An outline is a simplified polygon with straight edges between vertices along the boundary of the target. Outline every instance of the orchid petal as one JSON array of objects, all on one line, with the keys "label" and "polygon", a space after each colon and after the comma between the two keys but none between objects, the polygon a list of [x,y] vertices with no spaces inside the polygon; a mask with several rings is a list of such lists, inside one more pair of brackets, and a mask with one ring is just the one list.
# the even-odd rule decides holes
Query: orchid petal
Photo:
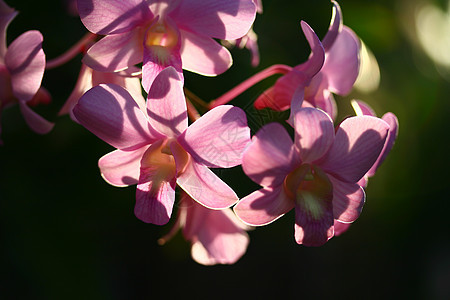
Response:
[{"label": "orchid petal", "polygon": [[292,70],[292,71],[281,77],[277,81],[274,86],[274,103],[269,107],[277,111],[281,111],[286,110],[290,108],[292,103],[292,99],[296,92],[301,90],[303,92],[310,79],[306,74],[295,69]]},{"label": "orchid petal", "polygon": [[332,16],[329,28],[325,36],[322,40],[322,44],[325,50],[326,51],[327,51],[331,48],[335,41],[338,35],[342,28],[343,21],[342,20],[342,14],[341,9],[339,5],[336,1],[332,1],[333,5]]},{"label": "orchid petal", "polygon": [[99,159],[98,164],[101,174],[105,181],[114,186],[121,187],[137,184],[140,176],[140,166],[142,157],[148,147],[142,147],[132,151],[115,150],[105,155]]},{"label": "orchid petal", "polygon": [[250,141],[250,130],[247,125],[246,115],[242,109],[228,105],[221,105],[209,111],[187,128],[185,132],[178,137],[178,141],[188,153],[190,153],[195,161],[209,167],[216,167],[227,168],[242,164],[241,163],[243,151]]},{"label": "orchid petal", "polygon": [[177,41],[175,45],[171,46],[151,45],[146,45],[152,40],[147,40],[151,35],[147,32],[144,42],[142,75],[142,85],[145,91],[148,92],[158,74],[167,67],[173,67],[178,73],[179,78],[183,81],[184,79],[182,69],[182,62],[180,52],[181,44],[180,39],[180,34],[179,30],[170,18],[165,21],[166,30],[168,30],[170,35],[174,35],[173,39]]},{"label": "orchid petal", "polygon": [[249,241],[249,237],[241,227],[236,225],[236,222],[240,222],[234,214],[231,209],[217,210],[211,210],[191,200],[186,208],[186,222],[182,232],[185,238],[192,241],[192,246],[191,253],[194,260],[201,264],[207,265],[222,264],[231,264],[237,261],[246,251]]},{"label": "orchid petal", "polygon": [[201,204],[208,208],[215,209],[221,209],[229,207],[236,203],[238,201],[238,197],[232,189],[208,168],[195,162],[191,161],[186,167],[185,171],[182,174],[178,175],[177,182],[180,187],[192,198]]},{"label": "orchid petal", "polygon": [[106,142],[115,147],[124,150],[133,150],[153,142],[161,136],[152,129],[149,125],[145,115],[141,110],[138,105],[127,91],[121,87],[113,84],[102,84],[91,89],[87,92],[79,99],[78,104],[74,107],[73,112],[77,120],[90,131]]},{"label": "orchid petal", "polygon": [[332,120],[327,114],[320,110],[306,107],[299,110],[294,116],[295,140],[295,144],[299,151],[303,163],[308,163],[313,162],[325,155],[333,143],[334,139],[334,129]]},{"label": "orchid petal", "polygon": [[344,223],[350,223],[356,220],[359,216],[362,210],[363,206],[365,202],[365,195],[364,191],[358,184],[354,183],[349,183],[341,181],[331,176],[328,177],[332,183],[333,187],[333,212],[334,218]]},{"label": "orchid petal", "polygon": [[5,3],[2,1],[0,1],[0,62],[3,63],[4,57],[6,53],[7,49],[6,40],[6,34],[7,28],[9,24],[15,17],[18,13],[17,11],[10,7]]},{"label": "orchid petal", "polygon": [[134,211],[137,218],[147,223],[150,223],[158,225],[163,225],[167,223],[171,216],[175,199],[175,193],[176,181],[175,177],[171,179],[167,178],[160,178],[158,168],[141,168],[139,183],[137,186],[136,195],[136,203]]},{"label": "orchid petal", "polygon": [[294,201],[288,198],[284,191],[283,187],[281,186],[274,188],[264,188],[256,191],[245,197],[238,202],[234,208],[234,211],[238,217],[240,219],[245,223],[252,226],[260,226],[270,224],[294,208]]},{"label": "orchid petal", "polygon": [[393,146],[398,135],[398,127],[399,125],[397,117],[392,113],[385,113],[387,114],[383,115],[382,120],[386,121],[389,125],[390,126],[387,138],[383,148],[378,158],[374,164],[371,168],[367,173],[369,177],[373,176],[378,168],[385,159],[389,153]]},{"label": "orchid petal", "polygon": [[136,64],[142,62],[143,56],[143,41],[140,30],[136,29],[125,33],[114,35],[109,35],[104,37],[92,46],[87,52],[82,61],[87,65],[95,70],[103,72],[114,72],[119,71]]},{"label": "orchid petal", "polygon": [[334,223],[332,207],[331,206],[331,201],[329,201],[329,205],[323,208],[323,216],[319,219],[315,220],[297,204],[295,206],[295,239],[298,244],[302,244],[306,246],[320,246],[326,243],[329,239],[333,237],[334,233],[333,223]]},{"label": "orchid petal", "polygon": [[246,34],[250,29],[256,16],[256,8],[254,4],[251,0],[230,0],[226,1],[204,0],[186,0],[179,3],[178,7],[169,14],[173,19],[177,21],[177,25],[182,29],[204,36],[222,39],[230,40],[239,38]]},{"label": "orchid petal", "polygon": [[206,76],[214,76],[223,73],[231,67],[232,63],[232,58],[230,52],[224,47],[211,38],[197,35],[187,31],[181,30],[182,47],[181,48],[181,57],[183,64],[183,69]]},{"label": "orchid petal", "polygon": [[353,223],[343,223],[337,220],[335,220],[334,223],[334,235],[337,236],[341,235],[342,234],[347,231],[350,226]]},{"label": "orchid petal", "polygon": [[42,43],[43,39],[42,34],[38,31],[27,31],[12,42],[7,51],[5,57],[5,64],[9,71],[11,76],[11,81],[13,93],[15,97],[22,101],[29,101],[37,92],[40,87],[45,68],[45,55],[42,49]]},{"label": "orchid petal", "polygon": [[321,162],[321,167],[328,173],[343,181],[357,183],[372,166],[380,154],[385,142],[389,129],[389,125],[384,121],[378,118],[370,116],[362,116],[348,118],[343,121],[336,132],[335,140],[328,153]]},{"label": "orchid petal", "polygon": [[376,114],[370,106],[366,103],[362,101],[358,100],[353,100],[352,99],[351,104],[355,112],[356,116],[368,115],[371,116],[376,116]]},{"label": "orchid petal", "polygon": [[168,137],[174,138],[180,135],[188,126],[186,104],[183,89],[183,82],[181,81],[177,72],[172,66],[161,71],[152,85],[148,94],[147,109],[147,113],[149,117],[149,123],[157,130]]},{"label": "orchid petal", "polygon": [[78,0],[77,7],[81,20],[88,30],[94,33],[102,35],[124,33],[144,23],[148,20],[154,17],[150,10],[146,1],[138,0],[129,0],[125,1],[119,0],[110,0],[106,1],[102,0]]},{"label": "orchid petal", "polygon": [[277,186],[281,185],[288,174],[301,163],[292,142],[291,138],[283,126],[277,123],[270,123],[261,128],[253,137],[250,146],[244,151],[242,162],[242,167],[247,176],[255,182],[264,187],[271,186]]},{"label": "orchid petal", "polygon": [[19,104],[21,112],[26,122],[30,128],[34,131],[39,134],[45,134],[51,131],[53,128],[55,124],[46,120],[38,114],[31,109],[27,104],[19,100]]},{"label": "orchid petal", "polygon": [[360,56],[359,56],[361,45],[359,39],[356,35],[350,28],[343,26],[342,30],[339,34],[331,48],[326,54],[325,62],[321,71],[327,76],[329,85],[328,88],[331,92],[341,95],[345,95],[349,93],[353,86],[358,76],[360,63]]},{"label": "orchid petal", "polygon": [[325,52],[323,48],[322,44],[317,36],[311,27],[305,22],[301,20],[301,26],[304,34],[311,48],[311,54],[307,61],[300,65],[295,67],[296,70],[303,72],[307,77],[311,78],[318,73],[321,69],[324,63],[325,59]]}]

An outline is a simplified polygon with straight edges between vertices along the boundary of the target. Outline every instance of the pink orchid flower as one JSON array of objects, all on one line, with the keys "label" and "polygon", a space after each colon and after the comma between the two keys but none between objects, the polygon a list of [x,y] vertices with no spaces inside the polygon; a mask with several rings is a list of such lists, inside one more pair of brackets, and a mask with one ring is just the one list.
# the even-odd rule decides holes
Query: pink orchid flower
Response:
[{"label": "pink orchid flower", "polygon": [[[70,114],[71,118],[76,121],[72,111],[74,107],[83,94],[93,87],[101,84],[105,84],[109,83],[116,84],[126,89],[132,96],[139,105],[141,107],[145,107],[145,100],[142,94],[140,81],[138,77],[128,76],[131,74],[123,74],[123,72],[107,73],[96,71],[82,63],[82,66],[74,89],[59,112],[59,115]],[[131,67],[130,70],[135,70],[135,72],[140,73],[140,71]]]},{"label": "pink orchid flower", "polygon": [[76,118],[83,126],[114,147],[118,149],[102,157],[98,162],[103,178],[109,183],[116,186],[126,186],[137,183],[135,215],[145,222],[161,225],[167,223],[170,218],[175,198],[175,188],[177,184],[196,201],[209,208],[222,209],[230,206],[237,202],[238,198],[232,189],[208,168],[226,168],[240,165],[243,150],[250,141],[250,131],[246,124],[246,115],[241,109],[231,106],[220,106],[208,112],[188,127],[185,97],[183,93],[183,83],[175,69],[169,66],[157,76],[148,94],[147,108],[144,112],[127,91],[119,86],[110,84],[102,84],[89,90],[79,101],[73,111]]},{"label": "pink orchid flower", "polygon": [[42,49],[42,44],[43,38],[40,32],[34,30],[25,32],[17,38],[7,47],[6,44],[6,31],[9,24],[17,14],[15,10],[6,5],[3,1],[0,1],[0,113],[5,108],[15,103],[18,103],[23,116],[26,122],[31,129],[40,134],[44,134],[49,132],[53,128],[54,124],[47,121],[33,111],[29,106],[50,101],[50,96],[44,89],[40,89],[41,83],[45,68],[45,55]]},{"label": "pink orchid flower", "polygon": [[[377,159],[372,166],[363,177],[359,180],[358,184],[364,188],[367,186],[369,178],[374,176],[378,168],[386,158],[393,146],[395,142],[398,135],[399,122],[394,113],[388,112],[382,116],[382,120],[389,124],[390,127],[388,133],[384,146],[380,154]],[[357,116],[376,116],[376,115],[372,108],[366,103],[362,101],[358,100],[353,100],[351,102]],[[340,235],[346,231],[347,231],[351,224],[344,224],[338,221],[335,221],[335,235]]]},{"label": "pink orchid flower", "polygon": [[252,142],[244,153],[242,165],[244,172],[255,182],[261,185],[262,189],[256,191],[242,199],[234,208],[236,215],[247,224],[255,226],[265,225],[274,221],[295,207],[295,238],[297,243],[309,246],[320,246],[334,235],[334,219],[347,224],[357,219],[362,209],[365,199],[365,192],[357,183],[367,172],[377,159],[384,145],[390,126],[383,120],[369,116],[352,117],[343,121],[335,132],[331,116],[318,109],[307,107],[298,110],[293,117],[295,136],[294,144],[285,129],[279,123],[272,123],[265,126],[252,138]]},{"label": "pink orchid flower", "polygon": [[182,69],[209,76],[214,76],[222,73],[228,69],[232,63],[231,55],[228,50],[216,42],[213,38],[222,39],[238,39],[247,33],[255,19],[256,9],[252,0],[154,0],[150,1],[136,0],[121,1],[117,0],[78,0],[78,9],[82,21],[88,30],[96,34],[107,35],[89,49],[83,61],[92,68],[104,72],[112,72],[125,69],[130,66],[143,62],[143,87],[147,92],[159,72],[168,66],[173,66],[178,72],[182,79]]},{"label": "pink orchid flower", "polygon": [[177,221],[169,234],[158,241],[161,245],[165,243],[181,228],[184,238],[192,243],[191,252],[191,256],[197,263],[205,265],[226,264],[233,264],[242,257],[246,250],[249,243],[249,235],[245,232],[251,228],[241,222],[229,208],[221,210],[213,210],[205,207],[192,200],[186,193],[182,193],[180,200]]},{"label": "pink orchid flower", "polygon": [[348,94],[352,88],[358,75],[360,62],[359,56],[360,48],[360,40],[351,29],[343,25],[341,10],[337,2],[333,1],[333,15],[328,32],[321,42],[311,28],[304,21],[300,24],[311,48],[311,54],[307,62],[293,68],[292,71],[281,77],[277,81],[274,86],[270,88],[255,101],[255,108],[260,109],[267,107],[279,111],[288,110],[291,106],[291,100],[298,87],[304,87],[304,97],[303,106],[310,106],[320,108],[329,114],[334,119],[336,115],[336,105],[332,93],[343,95]]}]

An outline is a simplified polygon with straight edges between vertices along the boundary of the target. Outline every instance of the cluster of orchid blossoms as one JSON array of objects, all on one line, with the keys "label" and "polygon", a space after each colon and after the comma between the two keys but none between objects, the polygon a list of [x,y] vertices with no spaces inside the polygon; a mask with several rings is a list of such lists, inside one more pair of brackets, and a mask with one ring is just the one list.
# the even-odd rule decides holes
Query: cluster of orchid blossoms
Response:
[{"label": "cluster of orchid blossoms", "polygon": [[[111,185],[121,187],[137,184],[135,214],[143,222],[159,225],[167,224],[176,210],[173,229],[158,241],[163,244],[180,229],[190,243],[193,260],[206,265],[235,263],[245,252],[249,242],[247,230],[270,223],[295,208],[295,241],[306,246],[320,246],[336,235],[343,233],[360,215],[365,199],[364,188],[394,144],[398,130],[398,121],[394,114],[388,113],[379,119],[366,103],[354,100],[355,116],[346,118],[338,125],[333,124],[338,114],[333,94],[345,95],[350,92],[359,74],[361,42],[351,29],[343,25],[341,10],[337,2],[332,1],[332,19],[327,33],[321,40],[307,23],[301,21],[301,28],[311,48],[311,53],[306,62],[296,66],[274,65],[256,74],[215,100],[206,103],[184,87],[183,70],[213,77],[224,72],[232,65],[232,56],[224,44],[248,48],[253,55],[252,64],[257,65],[259,61],[257,37],[252,28],[257,13],[262,13],[262,3],[256,0],[77,0],[78,14],[89,33],[64,55],[46,62],[42,46],[43,37],[38,31],[27,31],[6,47],[6,28],[17,12],[0,0],[0,66],[1,90],[0,109],[18,102],[27,124],[38,133],[47,133],[54,125],[30,110],[31,104],[47,103],[50,96],[40,85],[45,69],[56,68],[83,51],[84,55],[79,78],[69,98],[61,109],[60,114],[70,114],[71,118],[116,149],[100,158],[98,163],[102,177]],[[284,122],[263,124],[252,138],[245,111],[228,103],[253,85],[275,74],[281,75],[273,86],[260,95],[254,103],[254,108],[281,111],[290,110],[290,117]],[[262,187],[240,199],[229,185],[209,168],[231,168],[240,165],[247,176]],[[207,112],[200,116],[199,109]]]}]

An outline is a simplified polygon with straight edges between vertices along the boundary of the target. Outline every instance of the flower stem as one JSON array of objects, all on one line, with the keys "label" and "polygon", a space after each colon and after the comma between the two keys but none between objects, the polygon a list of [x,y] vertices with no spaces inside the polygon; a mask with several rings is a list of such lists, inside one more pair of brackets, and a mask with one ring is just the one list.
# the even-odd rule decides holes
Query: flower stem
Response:
[{"label": "flower stem", "polygon": [[46,69],[50,69],[55,68],[64,64],[69,61],[84,50],[86,45],[97,37],[97,35],[92,33],[87,33],[84,37],[68,50],[66,52],[59,56],[46,62]]},{"label": "flower stem", "polygon": [[225,104],[232,100],[239,95],[254,85],[267,78],[273,75],[278,74],[286,74],[292,70],[292,67],[285,65],[277,64],[279,65],[273,65],[263,70],[249,78],[226,93],[218,98],[214,100],[209,103],[209,109]]}]

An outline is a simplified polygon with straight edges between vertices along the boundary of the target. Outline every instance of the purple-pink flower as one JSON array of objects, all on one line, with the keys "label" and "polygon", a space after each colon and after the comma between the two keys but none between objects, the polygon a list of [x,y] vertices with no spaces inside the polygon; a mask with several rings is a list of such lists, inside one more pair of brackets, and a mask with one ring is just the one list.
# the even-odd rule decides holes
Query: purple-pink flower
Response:
[{"label": "purple-pink flower", "polygon": [[6,31],[9,24],[17,14],[15,10],[6,5],[3,1],[0,1],[0,116],[3,109],[15,103],[18,103],[24,119],[31,129],[38,133],[43,134],[47,133],[53,128],[54,124],[47,121],[33,111],[28,104],[35,104],[49,101],[49,95],[44,89],[39,92],[45,68],[45,55],[42,49],[42,44],[43,38],[40,32],[33,30],[25,32],[17,38],[7,47],[6,42]]},{"label": "purple-pink flower", "polygon": [[225,72],[231,65],[232,59],[228,50],[213,39],[236,39],[245,35],[251,27],[256,15],[256,9],[252,0],[154,0],[150,1],[136,0],[119,1],[115,0],[78,0],[78,9],[82,22],[91,32],[106,36],[89,49],[83,61],[92,68],[104,72],[112,72],[122,70],[130,66],[143,62],[143,87],[147,92],[159,72],[169,66],[174,66],[182,79],[182,69],[205,75],[212,76]]},{"label": "purple-pink flower", "polygon": [[343,95],[349,93],[358,75],[360,62],[359,57],[360,47],[360,43],[359,39],[353,31],[342,23],[342,14],[339,6],[337,2],[333,1],[333,15],[329,29],[327,33],[321,42],[315,33],[306,23],[302,21],[301,26],[304,33],[311,48],[311,54],[307,62],[294,67],[292,71],[281,77],[277,81],[274,86],[265,91],[255,102],[255,107],[259,109],[267,107],[279,111],[288,110],[291,106],[291,101],[296,90],[300,87],[304,87],[304,98],[303,105],[315,107],[322,109],[335,119],[336,113],[336,105],[332,93]]},{"label": "purple-pink flower", "polygon": [[285,129],[279,123],[272,123],[265,126],[252,138],[252,142],[244,153],[242,166],[245,173],[262,188],[242,199],[234,208],[236,215],[247,224],[257,226],[269,224],[295,207],[295,238],[297,243],[309,246],[320,246],[334,235],[334,220],[350,224],[360,215],[365,199],[364,191],[357,183],[367,172],[377,159],[385,143],[389,128],[388,124],[383,120],[369,116],[352,117],[343,121],[335,131],[331,117],[319,109],[307,107],[297,110],[292,119],[295,137],[294,143]]},{"label": "purple-pink flower", "polygon": [[249,235],[245,232],[251,228],[242,223],[229,208],[221,210],[214,210],[206,208],[190,198],[186,193],[182,193],[180,198],[178,214],[176,222],[174,226],[167,236],[159,240],[159,244],[164,244],[181,227],[184,238],[192,243],[191,252],[192,258],[197,262],[204,265],[227,264],[232,264],[239,260],[246,251],[249,241]]},{"label": "purple-pink flower", "polygon": [[126,186],[137,183],[135,215],[143,221],[160,225],[167,223],[171,215],[175,197],[175,186],[179,186],[196,201],[209,208],[218,209],[229,207],[238,201],[238,197],[231,188],[208,168],[227,168],[240,165],[243,151],[250,141],[250,131],[248,127],[245,114],[241,109],[229,105],[217,107],[204,115],[188,127],[185,97],[183,93],[183,83],[175,69],[171,67],[163,70],[156,78],[148,94],[146,110],[143,111],[127,91],[115,84],[100,85],[91,89],[80,99],[73,112],[78,121],[97,136],[118,149],[102,157],[98,162],[102,175],[106,181],[115,186]]}]

